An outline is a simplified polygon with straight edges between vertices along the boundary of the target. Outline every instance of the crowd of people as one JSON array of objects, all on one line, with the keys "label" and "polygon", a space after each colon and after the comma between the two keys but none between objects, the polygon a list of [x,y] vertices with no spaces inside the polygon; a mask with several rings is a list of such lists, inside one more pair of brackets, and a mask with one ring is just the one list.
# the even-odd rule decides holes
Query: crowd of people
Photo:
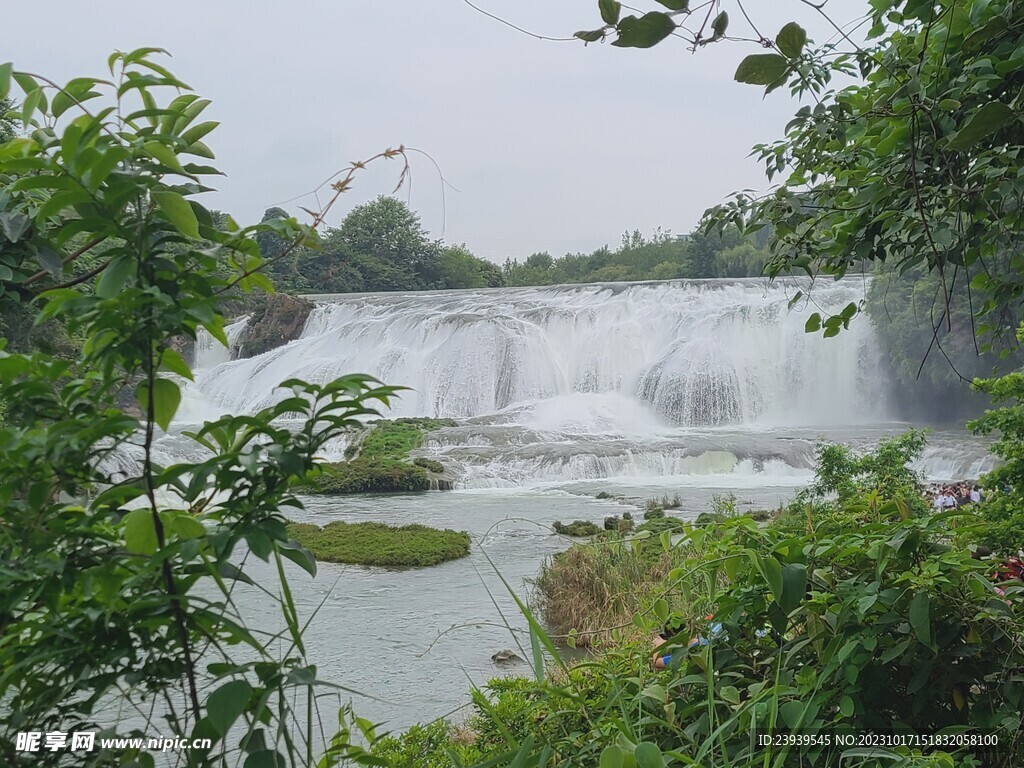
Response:
[{"label": "crowd of people", "polygon": [[930,500],[932,505],[938,510],[953,509],[967,506],[982,501],[982,495],[980,486],[976,484],[972,486],[966,481],[945,485],[936,485],[924,492]]}]

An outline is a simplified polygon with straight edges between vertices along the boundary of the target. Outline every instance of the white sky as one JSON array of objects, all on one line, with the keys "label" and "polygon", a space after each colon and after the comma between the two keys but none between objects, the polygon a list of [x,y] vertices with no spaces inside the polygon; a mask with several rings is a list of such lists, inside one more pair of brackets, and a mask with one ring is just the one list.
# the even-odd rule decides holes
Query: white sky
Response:
[{"label": "white sky", "polygon": [[[48,11],[46,34],[4,34],[0,59],[62,81],[85,74],[103,76],[110,51],[160,45],[174,54],[169,68],[213,103],[206,115],[223,123],[207,140],[227,176],[205,202],[247,223],[258,220],[265,208],[309,191],[344,164],[399,144],[422,149],[436,159],[451,187],[442,198],[440,178],[429,159],[413,155],[413,185],[398,194],[420,213],[429,232],[498,262],[546,249],[554,255],[617,244],[625,230],[689,232],[704,210],[740,188],[765,188],[764,174],[748,153],[753,144],[777,138],[797,106],[783,89],[762,100],[762,89],[732,81],[737,61],[758,48],[745,42],[712,45],[693,56],[677,38],[646,51],[532,39],[478,13],[460,0],[296,0],[289,4],[264,0],[177,0],[173,3],[52,0],[5,7],[5,21],[13,30],[38,26],[40,10]],[[477,5],[532,31],[557,38],[600,26],[596,0],[473,0]],[[764,34],[773,36],[786,21],[799,20],[819,42],[834,36],[825,22],[799,0],[746,0],[746,9]],[[360,174],[354,189],[335,208],[330,223],[337,224],[350,208],[394,188],[400,167],[395,163]],[[830,15],[843,23],[867,11],[865,0],[831,0]],[[730,34],[753,36],[730,0]]]}]

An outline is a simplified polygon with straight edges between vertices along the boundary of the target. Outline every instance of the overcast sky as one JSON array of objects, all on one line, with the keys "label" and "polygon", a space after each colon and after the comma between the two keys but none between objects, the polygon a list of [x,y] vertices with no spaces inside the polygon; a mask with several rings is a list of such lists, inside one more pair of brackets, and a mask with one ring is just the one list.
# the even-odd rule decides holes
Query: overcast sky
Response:
[{"label": "overcast sky", "polygon": [[[223,123],[207,140],[227,175],[207,204],[233,213],[242,223],[258,220],[264,209],[309,191],[342,165],[399,144],[424,150],[435,159],[451,187],[445,190],[431,161],[414,154],[412,185],[397,193],[420,213],[425,230],[497,262],[546,250],[555,255],[617,243],[625,230],[689,232],[704,210],[738,189],[765,187],[763,173],[748,153],[753,144],[777,138],[797,105],[781,90],[762,100],[761,89],[731,80],[738,60],[757,48],[740,42],[710,46],[693,56],[677,38],[645,51],[533,39],[476,12],[461,0],[294,0],[290,2],[177,0],[173,3],[52,0],[44,3],[18,3],[4,9],[8,29],[38,27],[41,10],[50,11],[44,34],[4,34],[0,59],[62,81],[85,74],[104,75],[109,52],[158,45],[173,53],[170,69],[213,103],[207,114]],[[601,25],[594,0],[474,0],[475,4],[532,31],[556,38]],[[797,0],[748,0],[746,8],[763,33],[773,36],[787,20],[799,20],[819,42],[834,34],[819,16]],[[394,188],[400,167],[394,163],[361,174],[328,223],[337,224],[350,208]],[[831,15],[845,22],[867,8],[864,0],[831,0]],[[732,18],[729,33],[750,34],[741,19]]]}]

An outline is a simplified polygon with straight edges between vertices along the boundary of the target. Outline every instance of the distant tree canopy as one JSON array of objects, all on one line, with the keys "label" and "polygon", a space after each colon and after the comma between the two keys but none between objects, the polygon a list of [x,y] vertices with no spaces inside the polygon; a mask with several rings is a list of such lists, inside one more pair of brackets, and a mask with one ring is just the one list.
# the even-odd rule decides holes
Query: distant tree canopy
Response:
[{"label": "distant tree canopy", "polygon": [[[497,266],[472,254],[465,246],[447,246],[430,238],[422,227],[418,216],[401,201],[393,197],[382,196],[353,209],[338,227],[324,232],[321,249],[298,248],[287,253],[284,241],[273,232],[263,234],[258,240],[262,257],[271,263],[268,272],[281,290],[294,292],[339,293],[370,291],[408,291],[451,288],[471,288],[503,285],[501,274]],[[270,208],[263,219],[270,220],[287,214],[279,208]]]},{"label": "distant tree canopy", "polygon": [[[765,234],[743,238],[735,228],[720,234],[697,233],[679,238],[659,229],[648,238],[637,230],[624,234],[616,251],[604,246],[590,253],[572,253],[556,258],[547,252],[537,252],[520,261],[510,259],[501,267],[472,253],[465,244],[449,245],[429,237],[422,227],[419,217],[397,198],[383,196],[353,209],[338,227],[324,231],[320,250],[303,248],[287,250],[287,244],[273,231],[257,235],[261,256],[269,263],[266,272],[281,291],[304,293],[334,293],[458,289],[687,278],[760,276],[768,257]],[[282,208],[267,209],[263,221],[271,221],[289,215]]]},{"label": "distant tree canopy", "polygon": [[523,262],[507,260],[503,268],[506,285],[514,286],[645,280],[663,280],[683,278],[745,277],[761,275],[768,257],[763,236],[743,238],[735,228],[728,228],[721,234],[695,234],[678,237],[658,229],[649,239],[637,230],[624,234],[619,248],[615,251],[602,247],[588,254],[572,253],[556,259],[545,252],[534,253]]}]

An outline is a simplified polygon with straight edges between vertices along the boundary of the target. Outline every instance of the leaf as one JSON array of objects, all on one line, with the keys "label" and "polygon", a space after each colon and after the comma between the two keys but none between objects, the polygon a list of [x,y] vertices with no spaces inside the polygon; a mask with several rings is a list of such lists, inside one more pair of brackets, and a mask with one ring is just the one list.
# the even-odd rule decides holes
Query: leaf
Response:
[{"label": "leaf", "polygon": [[189,380],[194,380],[192,372],[189,366],[180,353],[173,349],[169,348],[163,350],[161,361],[161,368],[177,374]]},{"label": "leaf", "polygon": [[661,5],[668,8],[673,11],[684,11],[688,9],[689,4],[689,0],[657,0]]},{"label": "leaf", "polygon": [[44,246],[37,251],[36,256],[38,262],[43,269],[48,272],[51,276],[56,277],[62,272],[63,266],[62,260],[58,254],[50,248]]},{"label": "leaf", "polygon": [[196,125],[190,128],[182,134],[181,138],[186,144],[191,145],[200,140],[219,126],[219,122],[215,121],[208,121]]},{"label": "leaf", "polygon": [[169,222],[173,225],[183,234],[196,239],[200,238],[198,220],[191,206],[182,195],[170,190],[162,190],[152,192],[152,197]]},{"label": "leaf", "polygon": [[740,695],[738,689],[733,686],[723,686],[719,692],[720,698],[724,701],[730,704],[736,705],[740,705]]},{"label": "leaf", "polygon": [[307,549],[293,540],[278,544],[280,554],[302,568],[310,575],[315,577],[317,572],[317,567],[315,558]]},{"label": "leaf", "polygon": [[165,529],[176,534],[182,539],[190,539],[201,538],[206,535],[206,528],[193,517],[191,513],[179,510],[167,510],[161,513],[161,519],[164,524]]},{"label": "leaf", "polygon": [[278,752],[274,750],[264,749],[250,754],[246,759],[243,768],[286,768],[287,762],[285,758]]},{"label": "leaf", "polygon": [[715,38],[720,38],[724,35],[728,25],[729,19],[727,12],[721,11],[716,17],[712,23],[712,28]]},{"label": "leaf", "polygon": [[0,100],[5,99],[9,93],[11,77],[13,70],[13,65],[10,61],[0,64]]},{"label": "leaf", "polygon": [[670,16],[662,12],[655,11],[645,14],[639,18],[631,15],[622,19],[617,26],[618,38],[611,44],[618,47],[648,48],[657,44],[675,31],[676,25]]},{"label": "leaf", "polygon": [[111,298],[121,291],[132,274],[136,265],[135,260],[128,254],[115,257],[101,273],[96,286],[96,295],[102,298]]},{"label": "leaf", "polygon": [[0,214],[0,225],[7,239],[11,242],[17,242],[28,229],[31,223],[31,219],[27,215],[20,213],[6,211]]},{"label": "leaf", "polygon": [[151,511],[145,507],[129,512],[124,519],[124,529],[125,545],[128,552],[135,554],[152,555],[157,551],[158,543]]},{"label": "leaf", "polygon": [[599,768],[623,768],[625,753],[618,745],[612,745],[605,748],[601,753],[599,763]]},{"label": "leaf", "polygon": [[163,165],[176,171],[183,172],[181,164],[176,154],[171,148],[159,141],[150,141],[143,145],[144,151]]},{"label": "leaf", "polygon": [[653,608],[655,614],[663,624],[668,620],[669,608],[667,601],[663,598],[660,598],[655,601]]},{"label": "leaf", "polygon": [[598,4],[601,17],[606,24],[613,25],[617,24],[620,16],[621,8],[621,3],[616,0],[599,0]]},{"label": "leaf", "polygon": [[664,768],[665,764],[665,760],[658,745],[652,742],[640,742],[634,750],[634,754],[637,768]]},{"label": "leaf", "polygon": [[981,107],[969,118],[967,122],[949,141],[949,147],[956,150],[966,149],[977,143],[982,139],[998,130],[1015,117],[1015,113],[1005,104],[998,102],[990,102]]},{"label": "leaf", "polygon": [[762,557],[758,556],[759,569],[766,582],[769,587],[776,602],[779,602],[781,596],[783,591],[783,580],[782,567],[778,560],[769,554],[768,556]]},{"label": "leaf", "polygon": [[787,726],[791,731],[797,729],[801,721],[804,709],[804,704],[800,701],[793,700],[783,703],[779,709],[780,715]]},{"label": "leaf", "polygon": [[586,42],[596,42],[600,40],[604,37],[605,33],[603,29],[588,31],[576,31],[573,36]]},{"label": "leaf", "polygon": [[853,699],[847,695],[841,698],[839,705],[839,713],[845,718],[851,717],[854,713],[855,707]]},{"label": "leaf", "polygon": [[734,78],[737,82],[760,85],[770,85],[783,78],[788,70],[790,62],[784,57],[775,53],[767,54],[752,54],[743,59],[737,68]]},{"label": "leaf", "polygon": [[212,693],[206,701],[207,719],[220,735],[225,735],[231,726],[246,709],[254,691],[246,680],[235,680],[225,684]]},{"label": "leaf", "polygon": [[805,30],[798,24],[794,22],[789,22],[781,29],[776,38],[776,44],[783,55],[790,59],[798,57],[801,53],[807,41],[807,35]]},{"label": "leaf", "polygon": [[[153,419],[166,433],[180,403],[181,396],[179,387],[172,380],[159,378],[154,381],[153,400]],[[144,382],[139,386],[137,394],[138,400],[144,412],[148,412],[149,402],[148,384]]]},{"label": "leaf", "polygon": [[911,603],[909,611],[909,621],[915,633],[922,643],[927,645],[931,645],[931,630],[929,612],[930,602],[930,598],[927,592],[918,592]]},{"label": "leaf", "polygon": [[776,600],[786,613],[792,612],[804,599],[807,587],[807,570],[805,565],[798,563],[789,563],[782,567],[781,571],[782,585],[781,595]]}]

